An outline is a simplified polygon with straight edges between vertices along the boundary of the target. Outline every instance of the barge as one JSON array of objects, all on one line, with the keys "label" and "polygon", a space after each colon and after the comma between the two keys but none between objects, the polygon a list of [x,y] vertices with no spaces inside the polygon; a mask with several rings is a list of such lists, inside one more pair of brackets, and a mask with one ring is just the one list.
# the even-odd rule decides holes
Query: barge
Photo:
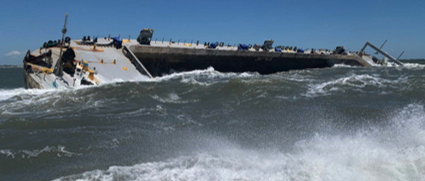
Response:
[{"label": "barge", "polygon": [[338,48],[333,52],[321,50],[310,50],[309,52],[291,47],[273,46],[273,40],[266,40],[263,45],[247,45],[243,44],[235,45],[226,45],[222,42],[184,42],[176,41],[153,40],[154,29],[142,29],[137,39],[122,39],[118,37],[99,38],[89,36],[74,40],[66,36],[66,19],[61,40],[45,42],[42,47],[32,52],[28,51],[23,61],[24,67],[24,78],[26,88],[49,89],[47,88],[70,89],[84,86],[97,85],[117,81],[127,81],[153,78],[174,72],[187,71],[212,67],[217,71],[226,72],[257,72],[261,74],[269,74],[282,71],[301,69],[331,67],[335,64],[345,64],[355,66],[371,66],[375,63],[357,54],[343,54]]}]

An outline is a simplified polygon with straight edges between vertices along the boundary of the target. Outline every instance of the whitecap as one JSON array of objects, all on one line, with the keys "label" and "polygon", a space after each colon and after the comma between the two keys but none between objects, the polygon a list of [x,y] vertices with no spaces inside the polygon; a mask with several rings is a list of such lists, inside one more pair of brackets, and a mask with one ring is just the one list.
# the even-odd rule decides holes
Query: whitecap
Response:
[{"label": "whitecap", "polygon": [[77,154],[66,150],[64,146],[59,145],[57,146],[46,146],[42,149],[26,150],[19,150],[15,151],[10,149],[4,149],[0,150],[0,154],[5,154],[7,157],[14,158],[17,156],[19,156],[22,158],[26,158],[37,157],[42,154],[47,153],[58,153],[56,154],[58,157],[67,156],[65,157],[70,157]]},{"label": "whitecap", "polygon": [[[377,75],[372,75],[364,74],[358,75],[354,74],[347,77],[344,77],[317,84],[310,84],[309,83],[307,93],[303,94],[308,97],[314,97],[320,95],[328,95],[332,92],[337,91],[345,91],[346,89],[350,89],[356,91],[362,92],[362,88],[364,88],[367,86],[371,86],[381,88],[387,87],[393,85],[398,87],[400,83],[404,83],[408,81],[406,77],[400,77],[396,80],[392,80],[381,78]],[[344,89],[344,86],[349,87]]]},{"label": "whitecap", "polygon": [[310,138],[298,141],[293,145],[294,150],[290,152],[268,149],[251,150],[242,148],[231,144],[216,145],[217,149],[204,151],[181,156],[163,161],[149,162],[128,166],[112,166],[105,170],[96,170],[74,175],[62,177],[55,180],[189,180],[315,180],[338,181],[342,180],[355,181],[405,180],[418,181],[425,179],[425,129],[423,121],[425,114],[423,105],[411,104],[398,111],[390,121],[390,125],[379,127],[372,127],[352,133],[345,132],[330,134],[317,133]]}]

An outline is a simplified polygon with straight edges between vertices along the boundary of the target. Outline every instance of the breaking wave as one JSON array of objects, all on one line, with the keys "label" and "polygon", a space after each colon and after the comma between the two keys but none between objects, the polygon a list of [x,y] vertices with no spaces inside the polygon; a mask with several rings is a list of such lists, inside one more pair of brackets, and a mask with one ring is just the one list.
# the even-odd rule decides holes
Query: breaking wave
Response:
[{"label": "breaking wave", "polygon": [[368,180],[372,181],[379,180],[402,180],[419,181],[425,179],[425,122],[424,124],[425,113],[423,105],[411,104],[400,110],[393,117],[386,126],[372,126],[353,133],[317,133],[310,138],[296,142],[293,146],[293,151],[286,152],[270,149],[251,150],[241,148],[237,145],[225,145],[213,151],[204,151],[163,161],[143,163],[131,166],[112,166],[105,170],[95,170],[79,174],[63,177],[55,180],[322,180],[333,181],[348,180],[359,181]]},{"label": "breaking wave", "polygon": [[[211,84],[206,84],[209,82],[213,82],[219,80],[217,79],[230,78],[243,78],[259,76],[261,75],[257,73],[250,73],[246,72],[240,73],[225,73],[217,71],[212,67],[208,68],[203,70],[195,70],[191,71],[174,73],[151,79],[145,80],[148,82],[156,82],[167,81],[173,79],[181,79],[181,82],[186,83],[191,83],[205,85],[209,85]],[[200,80],[207,82],[207,83],[203,83],[195,82],[193,81],[197,81]]]},{"label": "breaking wave", "polygon": [[347,90],[352,90],[362,92],[368,86],[378,88],[388,88],[386,87],[395,88],[399,88],[401,83],[402,84],[407,82],[407,77],[399,77],[398,79],[394,80],[387,79],[381,78],[379,76],[364,74],[358,75],[354,74],[347,77],[344,77],[317,84],[309,84],[309,87],[305,96],[310,97],[321,95],[328,95],[332,92],[336,91],[340,91],[344,92]]},{"label": "breaking wave", "polygon": [[41,90],[37,89],[28,89],[28,90],[24,88],[19,88],[15,89],[0,89],[0,101],[3,101],[11,98],[15,96],[21,96],[19,95],[26,96],[32,96],[41,95],[50,92],[54,91],[56,90],[50,89]]},{"label": "breaking wave", "polygon": [[343,64],[334,64],[333,67],[338,68],[342,68],[340,67],[345,68],[360,68],[360,66],[354,66]]},{"label": "breaking wave", "polygon": [[425,64],[415,63],[405,63],[403,64],[405,68],[422,68],[420,69],[425,68]]}]

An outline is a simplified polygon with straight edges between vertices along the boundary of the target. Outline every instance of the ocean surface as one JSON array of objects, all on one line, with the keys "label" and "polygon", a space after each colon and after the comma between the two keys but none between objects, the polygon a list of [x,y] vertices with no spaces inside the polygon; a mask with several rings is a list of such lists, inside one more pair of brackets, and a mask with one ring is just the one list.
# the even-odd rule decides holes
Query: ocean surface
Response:
[{"label": "ocean surface", "polygon": [[263,75],[251,72],[239,73],[224,73],[216,71],[212,68],[169,75],[151,80],[146,79],[132,82],[118,82],[73,90],[24,90],[22,69],[0,69],[0,180],[177,180],[225,180],[343,181],[386,181],[393,180],[424,181],[425,175],[425,64],[412,62],[401,68],[366,68],[337,65],[331,68],[302,70]]}]

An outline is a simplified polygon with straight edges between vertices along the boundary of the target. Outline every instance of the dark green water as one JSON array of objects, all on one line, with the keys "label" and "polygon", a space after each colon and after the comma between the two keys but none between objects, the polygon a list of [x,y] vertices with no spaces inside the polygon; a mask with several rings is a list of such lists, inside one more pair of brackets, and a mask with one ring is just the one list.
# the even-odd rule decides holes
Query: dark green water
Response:
[{"label": "dark green water", "polygon": [[342,67],[285,72],[269,75],[259,75],[255,73],[220,73],[211,69],[175,74],[153,80],[115,83],[96,87],[65,91],[45,90],[23,90],[22,69],[0,69],[0,77],[5,77],[0,82],[0,180],[189,180],[425,180],[425,112],[424,107],[425,65],[411,63],[407,68],[364,68]]},{"label": "dark green water", "polygon": [[0,76],[1,74],[0,83],[0,89],[8,89],[21,88],[25,86],[23,79],[23,69],[17,68],[3,68],[5,69],[0,69]]}]

